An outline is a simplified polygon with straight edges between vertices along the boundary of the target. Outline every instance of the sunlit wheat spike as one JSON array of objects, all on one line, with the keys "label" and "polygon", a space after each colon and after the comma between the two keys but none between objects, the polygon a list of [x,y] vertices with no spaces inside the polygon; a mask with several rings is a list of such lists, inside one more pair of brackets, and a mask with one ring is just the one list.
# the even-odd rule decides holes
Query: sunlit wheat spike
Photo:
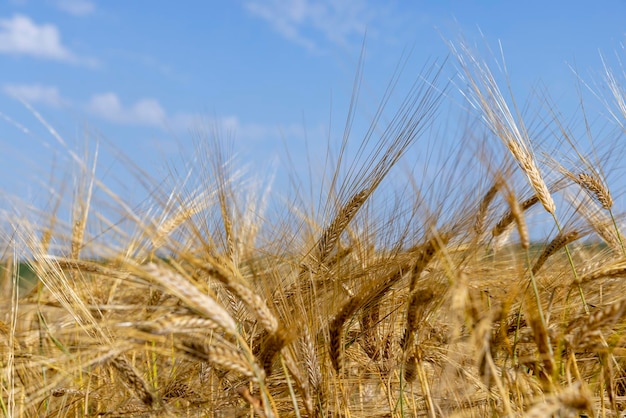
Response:
[{"label": "sunlit wheat spike", "polygon": [[549,330],[544,325],[544,320],[543,322],[539,316],[533,314],[533,315],[529,320],[533,333],[534,340],[541,359],[542,357],[543,370],[540,376],[543,381],[548,381],[549,377],[553,375],[556,366],[550,342]]},{"label": "sunlit wheat spike", "polygon": [[538,198],[547,212],[554,215],[556,211],[556,206],[549,190],[531,154],[526,150],[520,146],[519,142],[511,141],[506,144],[513,155],[528,178],[531,185],[535,191]]},{"label": "sunlit wheat spike", "polygon": [[272,375],[272,367],[275,357],[278,353],[286,344],[290,340],[289,335],[285,329],[279,328],[276,332],[267,335],[267,337],[261,343],[261,348],[258,356],[259,362],[263,368],[267,376]]},{"label": "sunlit wheat spike", "polygon": [[360,323],[362,335],[359,341],[363,349],[368,356],[375,361],[380,357],[380,349],[379,345],[381,340],[377,329],[379,324],[380,316],[380,300],[374,300],[368,306],[364,308],[360,316]]},{"label": "sunlit wheat spike", "polygon": [[308,380],[312,390],[315,392],[319,392],[322,382],[321,369],[316,348],[311,337],[308,327],[305,327],[300,342],[300,346],[303,357],[303,361],[306,368]]},{"label": "sunlit wheat spike", "polygon": [[613,205],[613,199],[608,189],[599,179],[596,175],[582,172],[575,178],[577,183],[583,187],[583,189],[587,191],[591,197],[597,201],[605,210],[610,210]]},{"label": "sunlit wheat spike", "polygon": [[229,290],[233,291],[250,311],[254,313],[260,325],[267,331],[274,334],[279,328],[278,321],[265,302],[258,294],[245,285],[233,281],[228,287]]},{"label": "sunlit wheat spike", "polygon": [[[505,232],[508,228],[515,220],[515,215],[511,209],[500,219],[492,231],[492,234],[495,238]],[[537,195],[533,195],[533,196],[525,200],[518,204],[519,208],[522,213],[526,211],[539,202],[539,198]]]},{"label": "sunlit wheat spike", "polygon": [[434,291],[431,289],[415,289],[412,293],[409,298],[407,309],[405,330],[401,342],[402,351],[407,351],[411,346],[413,342],[414,332],[418,329],[425,307],[434,299],[435,295]]},{"label": "sunlit wheat spike", "polygon": [[626,263],[621,262],[611,265],[604,265],[598,269],[589,272],[584,274],[580,278],[581,283],[585,283],[597,280],[603,278],[607,278],[622,277],[626,276]]},{"label": "sunlit wheat spike", "polygon": [[530,239],[527,224],[524,215],[524,211],[523,211],[514,195],[511,194],[507,200],[509,204],[511,212],[517,226],[519,236],[521,245],[523,249],[528,249],[530,245]]},{"label": "sunlit wheat spike", "polygon": [[487,191],[483,196],[479,204],[478,211],[476,217],[476,221],[474,227],[475,232],[479,236],[483,235],[484,230],[485,222],[487,215],[488,210],[491,203],[494,199],[502,186],[502,181],[500,177],[497,177],[493,184]]},{"label": "sunlit wheat spike", "polygon": [[212,277],[217,279],[224,284],[229,291],[233,293],[240,302],[242,302],[248,311],[254,314],[259,323],[268,333],[273,334],[278,330],[278,321],[265,302],[259,295],[242,282],[240,278],[231,274],[224,268],[214,265],[201,264],[202,269]]},{"label": "sunlit wheat spike", "polygon": [[190,355],[197,358],[208,361],[229,371],[232,371],[253,379],[257,378],[254,367],[240,351],[234,348],[224,346],[220,344],[206,342],[195,338],[188,337],[184,337],[179,340],[181,348]]},{"label": "sunlit wheat spike", "polygon": [[341,369],[343,361],[343,327],[348,318],[350,318],[362,305],[362,299],[360,295],[356,295],[346,302],[330,323],[329,326],[329,355],[335,371],[339,372]]},{"label": "sunlit wheat spike", "polygon": [[93,274],[103,276],[107,278],[123,279],[127,279],[131,276],[130,272],[119,266],[115,266],[112,261],[108,266],[97,262],[81,259],[70,259],[57,257],[53,259],[60,269],[70,271]]},{"label": "sunlit wheat spike", "polygon": [[206,208],[207,205],[210,200],[210,196],[207,196],[207,193],[204,193],[191,201],[187,202],[182,202],[180,207],[174,210],[172,214],[156,227],[151,239],[154,248],[159,248],[164,245],[167,239],[176,229]]},{"label": "sunlit wheat spike", "polygon": [[403,277],[402,271],[392,271],[384,274],[378,280],[378,282],[365,285],[355,294],[346,301],[337,312],[329,324],[329,349],[328,349],[332,364],[336,371],[340,371],[342,366],[342,360],[343,352],[342,348],[343,342],[343,327],[347,320],[353,316],[358,310],[378,299],[382,297],[383,294],[387,293],[392,286]]},{"label": "sunlit wheat spike", "polygon": [[[572,322],[568,328],[570,328],[568,334],[573,335],[571,339],[571,344],[576,348],[584,348],[592,344],[597,337],[601,337],[602,329],[611,327],[623,316],[626,310],[626,299],[622,299],[592,313],[588,316]],[[582,321],[582,325],[576,330],[571,328],[578,326]]]},{"label": "sunlit wheat spike", "polygon": [[330,253],[335,247],[340,236],[370,195],[372,190],[367,187],[352,196],[348,202],[342,206],[340,210],[329,225],[323,232],[317,244],[317,259],[320,263],[324,262]]},{"label": "sunlit wheat spike", "polygon": [[622,253],[622,249],[620,240],[616,233],[616,229],[606,211],[601,210],[594,199],[587,199],[586,201],[576,202],[578,211],[587,221],[587,222],[591,227],[613,251],[614,254],[618,254]]},{"label": "sunlit wheat spike", "polygon": [[409,291],[413,291],[421,274],[441,248],[445,247],[450,239],[452,234],[446,233],[439,233],[431,238],[425,243],[414,248],[410,251],[415,254],[415,260],[412,269],[409,287]]},{"label": "sunlit wheat spike", "polygon": [[514,117],[495,79],[486,63],[478,60],[472,53],[467,45],[461,43],[458,47],[450,42],[450,47],[457,58],[464,76],[470,88],[470,92],[464,95],[473,107],[481,112],[482,119],[493,133],[502,141],[517,162],[524,173],[546,211],[554,216],[556,210],[556,206],[549,190],[538,168],[530,147],[530,139],[521,118]]},{"label": "sunlit wheat spike", "polygon": [[523,416],[525,418],[540,418],[556,416],[585,416],[581,412],[593,413],[593,403],[590,395],[588,389],[583,388],[582,384],[578,382],[567,387],[558,393],[550,395],[546,397],[527,411]]},{"label": "sunlit wheat spike", "polygon": [[177,296],[191,308],[217,324],[225,330],[233,335],[237,334],[237,325],[227,311],[210,296],[202,292],[187,279],[178,273],[171,269],[154,263],[149,263],[142,268],[153,280],[162,285],[166,291],[171,292]]},{"label": "sunlit wheat spike", "polygon": [[133,323],[134,322],[124,323],[120,323],[119,326],[133,326],[142,331],[159,335],[184,332],[204,331],[220,329],[221,327],[211,319],[200,317],[196,315],[166,315],[153,319],[155,320]]},{"label": "sunlit wheat spike", "polygon": [[575,241],[580,238],[581,235],[578,231],[574,230],[566,233],[560,233],[546,246],[541,254],[535,263],[532,268],[532,273],[535,275],[548,259],[558,251],[570,243]]},{"label": "sunlit wheat spike", "polygon": [[154,395],[146,382],[138,373],[127,360],[122,357],[116,357],[111,360],[111,364],[119,373],[122,378],[139,399],[147,406],[152,407],[156,406],[158,403],[158,398]]}]

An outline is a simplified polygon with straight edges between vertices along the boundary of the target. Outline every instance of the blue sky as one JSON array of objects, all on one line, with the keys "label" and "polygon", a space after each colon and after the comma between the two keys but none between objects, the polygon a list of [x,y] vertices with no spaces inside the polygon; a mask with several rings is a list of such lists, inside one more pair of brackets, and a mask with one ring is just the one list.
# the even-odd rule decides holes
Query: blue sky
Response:
[{"label": "blue sky", "polygon": [[[516,97],[523,102],[533,89],[543,85],[566,115],[576,110],[576,79],[569,66],[574,64],[584,79],[600,81],[602,74],[601,52],[611,59],[626,39],[626,1],[430,1],[326,1],[298,0],[184,1],[7,0],[0,4],[0,188],[29,202],[38,200],[39,181],[44,185],[54,163],[61,176],[71,150],[81,153],[88,138],[103,138],[103,150],[98,172],[124,182],[123,164],[116,162],[110,147],[117,148],[131,160],[157,178],[163,173],[164,161],[177,159],[179,148],[193,150],[194,128],[216,125],[231,139],[233,148],[255,170],[265,170],[284,156],[285,144],[303,162],[305,135],[313,155],[322,155],[328,140],[338,142],[347,112],[363,38],[366,42],[365,70],[354,135],[373,113],[404,51],[412,51],[398,91],[415,79],[426,62],[443,61],[450,52],[443,39],[458,39],[459,35],[480,46],[502,44]],[[59,134],[68,146],[63,147],[16,97],[26,100]],[[465,104],[452,92],[443,105],[452,115]],[[592,102],[587,110],[602,117],[602,107]],[[454,59],[449,59],[446,77],[454,77]]]}]

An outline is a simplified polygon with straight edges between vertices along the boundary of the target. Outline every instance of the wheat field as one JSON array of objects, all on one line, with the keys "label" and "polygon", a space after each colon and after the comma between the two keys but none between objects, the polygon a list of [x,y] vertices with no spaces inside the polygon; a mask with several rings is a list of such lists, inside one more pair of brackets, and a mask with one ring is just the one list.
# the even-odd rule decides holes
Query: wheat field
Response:
[{"label": "wheat field", "polygon": [[[528,120],[488,64],[462,42],[450,44],[452,60],[426,67],[388,122],[377,114],[364,138],[345,138],[337,158],[321,180],[320,200],[309,206],[296,189],[282,211],[268,214],[277,196],[240,173],[218,138],[200,149],[205,176],[195,183],[173,177],[172,184],[149,184],[148,205],[139,211],[97,179],[95,157],[74,158],[80,181],[65,189],[71,200],[69,223],[55,212],[10,215],[2,238],[8,243],[2,256],[2,303],[0,307],[0,407],[4,416],[339,417],[584,417],[619,417],[626,408],[626,252],[620,192],[610,186],[611,168],[621,163],[617,145],[626,131],[625,71],[605,68],[605,89],[598,92],[614,125],[608,151],[600,146],[587,152],[555,108],[548,107],[540,119]],[[387,191],[387,179],[408,154],[429,141],[431,122],[441,114],[437,111],[456,89],[462,93],[465,108],[476,113],[486,134],[465,139],[432,180],[407,176],[398,193]],[[443,67],[455,67],[458,76],[452,84],[441,75]],[[349,144],[356,144],[358,159],[342,158]],[[61,192],[51,196],[52,208],[65,198]],[[550,152],[545,138],[556,140],[558,152]]]}]

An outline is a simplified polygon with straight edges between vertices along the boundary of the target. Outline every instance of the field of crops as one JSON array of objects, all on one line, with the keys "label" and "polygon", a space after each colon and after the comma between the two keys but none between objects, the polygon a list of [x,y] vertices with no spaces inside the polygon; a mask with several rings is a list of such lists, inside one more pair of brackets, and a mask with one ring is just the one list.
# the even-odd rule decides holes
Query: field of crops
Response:
[{"label": "field of crops", "polygon": [[[169,416],[352,417],[619,416],[626,407],[626,254],[620,191],[611,188],[609,168],[620,164],[619,145],[626,131],[626,79],[622,69],[606,74],[606,100],[614,117],[613,146],[586,151],[555,109],[538,120],[525,120],[487,65],[461,43],[452,45],[453,60],[466,86],[449,85],[435,65],[421,75],[390,121],[375,120],[367,137],[346,139],[341,148],[363,143],[357,163],[339,155],[322,182],[321,201],[310,208],[295,190],[282,212],[267,214],[266,209],[277,196],[268,188],[252,187],[218,146],[219,138],[198,151],[206,154],[204,176],[196,184],[152,185],[149,210],[136,211],[96,179],[91,161],[76,162],[81,181],[66,190],[71,198],[71,222],[64,223],[55,211],[33,218],[16,214],[3,234],[7,250],[2,254],[0,322],[0,408],[5,416]],[[486,128],[484,137],[459,140],[459,156],[452,155],[433,182],[407,176],[402,193],[384,193],[380,186],[409,149],[418,149],[430,139],[424,134],[450,89],[459,88]],[[540,124],[545,138],[533,138],[527,126]],[[558,141],[558,154],[542,148],[547,138]],[[108,202],[92,199],[95,193],[108,198]]]}]

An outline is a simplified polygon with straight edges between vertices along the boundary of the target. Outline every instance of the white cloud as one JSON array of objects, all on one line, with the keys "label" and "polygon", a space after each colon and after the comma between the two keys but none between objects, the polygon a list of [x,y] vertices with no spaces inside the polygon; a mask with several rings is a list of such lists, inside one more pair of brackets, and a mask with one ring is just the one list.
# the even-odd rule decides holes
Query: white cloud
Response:
[{"label": "white cloud", "polygon": [[113,123],[125,125],[148,126],[176,132],[186,132],[216,126],[220,132],[238,132],[241,126],[237,118],[233,116],[222,117],[210,120],[199,114],[180,112],[169,115],[158,101],[152,98],[143,98],[130,105],[123,104],[117,94],[112,92],[108,92],[92,96],[87,105],[87,110],[94,115]]},{"label": "white cloud", "polygon": [[77,16],[85,16],[91,14],[95,11],[96,6],[94,2],[89,0],[56,0],[56,6],[60,9],[70,14]]},{"label": "white cloud", "polygon": [[167,119],[165,111],[157,100],[150,98],[145,98],[138,101],[129,107],[124,107],[119,98],[115,93],[110,92],[92,96],[87,106],[88,110],[97,116],[114,123],[136,125],[143,125],[161,127],[165,126]]},{"label": "white cloud", "polygon": [[252,141],[271,139],[279,139],[283,137],[301,137],[303,133],[302,127],[298,125],[273,126],[251,123],[242,123],[237,116],[218,116],[210,117],[200,114],[185,112],[177,112],[169,115],[158,101],[152,98],[143,98],[129,105],[123,104],[117,94],[112,92],[93,95],[87,104],[87,110],[95,116],[116,124],[142,126],[157,128],[170,132],[186,134],[195,132],[201,134],[206,133],[227,136],[232,135],[233,139]]},{"label": "white cloud", "polygon": [[58,107],[68,102],[62,98],[57,87],[55,86],[47,86],[36,84],[32,84],[28,85],[24,84],[9,84],[3,86],[3,90],[8,94],[16,97],[32,104],[39,103],[54,107]]},{"label": "white cloud", "polygon": [[55,25],[49,24],[43,24],[39,25],[34,22],[27,16],[17,14],[9,19],[0,19],[0,53],[20,55],[25,55],[74,63],[81,63],[91,65],[95,65],[94,61],[77,57],[77,56],[63,45],[61,41],[61,37],[58,29]]},{"label": "white cloud", "polygon": [[351,38],[362,39],[370,23],[376,15],[384,14],[383,10],[376,10],[361,0],[345,1],[326,0],[322,1],[300,0],[251,0],[245,3],[245,8],[254,15],[265,20],[279,33],[287,39],[303,46],[310,50],[319,49],[313,38],[320,35],[328,41],[336,45],[345,46],[349,44]]}]

